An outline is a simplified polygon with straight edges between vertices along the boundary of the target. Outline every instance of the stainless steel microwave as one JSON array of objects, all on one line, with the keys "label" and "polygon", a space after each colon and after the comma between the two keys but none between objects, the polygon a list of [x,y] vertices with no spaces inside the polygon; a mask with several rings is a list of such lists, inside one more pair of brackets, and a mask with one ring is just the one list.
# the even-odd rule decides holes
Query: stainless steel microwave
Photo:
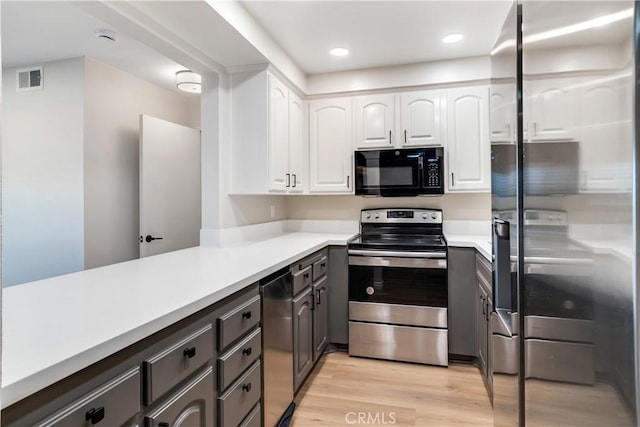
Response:
[{"label": "stainless steel microwave", "polygon": [[365,196],[378,196],[391,197],[444,194],[443,159],[443,147],[429,148],[394,149],[362,151],[355,151],[354,155],[355,169],[355,194]]}]

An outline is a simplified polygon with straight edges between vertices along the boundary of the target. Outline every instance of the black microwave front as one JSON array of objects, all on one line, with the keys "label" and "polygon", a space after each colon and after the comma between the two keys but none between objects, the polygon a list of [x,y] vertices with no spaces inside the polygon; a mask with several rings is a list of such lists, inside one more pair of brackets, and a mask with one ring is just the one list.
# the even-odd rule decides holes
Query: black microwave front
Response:
[{"label": "black microwave front", "polygon": [[355,169],[355,194],[365,196],[376,196],[393,197],[444,194],[443,159],[443,147],[433,148],[391,149],[363,151],[355,151],[354,155]]}]

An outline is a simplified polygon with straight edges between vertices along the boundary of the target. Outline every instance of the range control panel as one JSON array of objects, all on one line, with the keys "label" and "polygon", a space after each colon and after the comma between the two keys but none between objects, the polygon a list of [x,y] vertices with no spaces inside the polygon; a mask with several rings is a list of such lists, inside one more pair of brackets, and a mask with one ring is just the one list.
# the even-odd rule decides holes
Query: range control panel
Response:
[{"label": "range control panel", "polygon": [[433,224],[442,224],[442,211],[440,210],[400,208],[395,209],[372,209],[362,210],[361,215],[361,223],[410,223]]}]

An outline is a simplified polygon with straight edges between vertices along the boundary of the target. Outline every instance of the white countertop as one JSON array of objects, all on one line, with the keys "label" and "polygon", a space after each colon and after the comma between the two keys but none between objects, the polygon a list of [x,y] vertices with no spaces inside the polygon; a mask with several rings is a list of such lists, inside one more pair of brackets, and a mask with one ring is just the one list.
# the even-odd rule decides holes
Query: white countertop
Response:
[{"label": "white countertop", "polygon": [[491,236],[482,234],[465,234],[449,233],[445,232],[445,236],[448,246],[453,247],[465,247],[474,248],[488,260],[491,262],[492,258],[492,251]]},{"label": "white countertop", "polygon": [[6,407],[53,383],[118,351],[236,292],[287,265],[328,245],[345,245],[354,233],[297,233],[288,233],[261,241],[239,244],[229,247],[197,247],[6,288],[3,292],[2,408]]}]

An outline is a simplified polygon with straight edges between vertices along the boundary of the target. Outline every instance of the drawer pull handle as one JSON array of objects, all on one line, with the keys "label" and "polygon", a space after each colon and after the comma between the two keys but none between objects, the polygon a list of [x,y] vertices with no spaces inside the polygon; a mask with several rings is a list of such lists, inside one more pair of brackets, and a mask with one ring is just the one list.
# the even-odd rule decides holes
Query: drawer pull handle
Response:
[{"label": "drawer pull handle", "polygon": [[252,349],[253,348],[249,347],[247,348],[246,348],[242,350],[242,354],[246,356],[250,356],[252,353]]},{"label": "drawer pull handle", "polygon": [[324,268],[326,265],[325,261],[324,263],[323,261],[320,265],[322,265],[320,266]]},{"label": "drawer pull handle", "polygon": [[190,348],[186,348],[183,352],[183,355],[189,359],[193,358],[196,354],[196,347],[188,347]]},{"label": "drawer pull handle", "polygon": [[250,319],[252,316],[252,312],[250,311],[246,311],[242,313],[242,318],[245,319]]},{"label": "drawer pull handle", "polygon": [[304,273],[303,276],[305,279],[308,279],[310,275],[309,273]]},{"label": "drawer pull handle", "polygon": [[242,389],[246,392],[250,392],[251,388],[251,383],[247,383],[242,385]]},{"label": "drawer pull handle", "polygon": [[170,427],[169,423],[165,422],[159,422],[158,425],[158,427]]},{"label": "drawer pull handle", "polygon": [[90,421],[90,423],[94,425],[104,419],[105,413],[104,407],[101,407],[97,408],[93,408],[86,412],[85,420]]}]

